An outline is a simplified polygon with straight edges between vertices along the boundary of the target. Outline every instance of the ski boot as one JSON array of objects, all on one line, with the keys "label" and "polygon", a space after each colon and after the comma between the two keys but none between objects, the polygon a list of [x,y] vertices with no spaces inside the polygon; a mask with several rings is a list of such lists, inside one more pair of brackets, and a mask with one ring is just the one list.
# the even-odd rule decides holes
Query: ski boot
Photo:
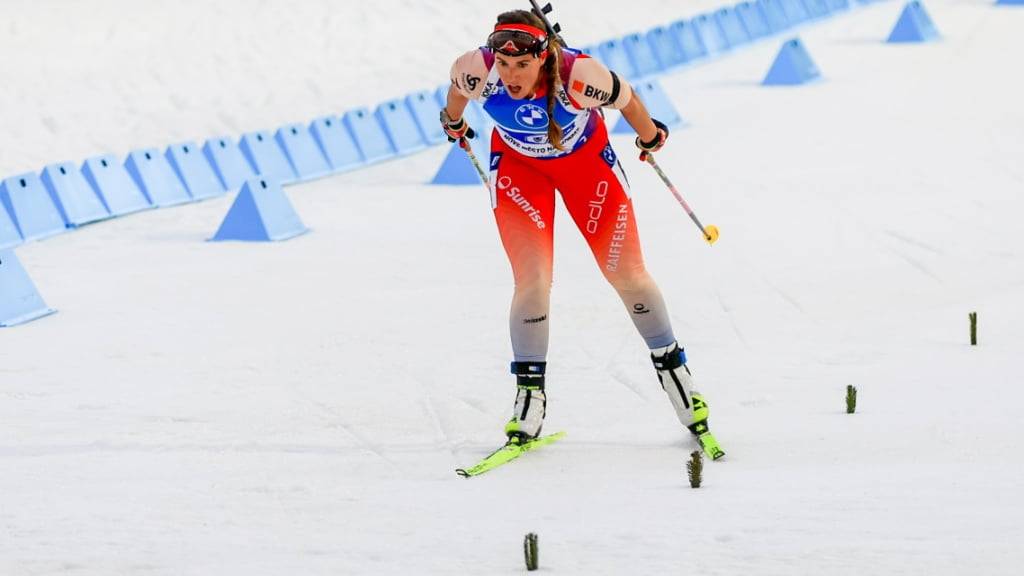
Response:
[{"label": "ski boot", "polygon": [[686,364],[686,358],[683,349],[674,342],[668,346],[652,350],[651,357],[662,387],[667,394],[680,421],[696,437],[704,452],[715,461],[725,454],[711,433],[708,424],[709,409],[704,397],[694,389],[692,376]]},{"label": "ski boot", "polygon": [[539,437],[546,411],[545,378],[546,362],[513,362],[511,368],[517,379],[517,393],[514,409],[514,414],[505,427],[505,432],[508,439],[508,444],[521,444]]}]

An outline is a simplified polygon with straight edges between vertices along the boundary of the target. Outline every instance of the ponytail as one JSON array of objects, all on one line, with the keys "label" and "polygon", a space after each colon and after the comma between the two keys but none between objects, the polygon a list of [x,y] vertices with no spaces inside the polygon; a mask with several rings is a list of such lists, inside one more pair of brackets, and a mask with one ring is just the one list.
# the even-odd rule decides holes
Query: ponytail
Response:
[{"label": "ponytail", "polygon": [[552,38],[549,45],[547,58],[543,66],[543,70],[546,76],[547,86],[546,98],[548,118],[548,139],[552,146],[560,151],[564,151],[562,144],[563,132],[562,128],[555,120],[555,109],[556,91],[562,89],[562,81],[560,73],[561,48],[556,40]]}]

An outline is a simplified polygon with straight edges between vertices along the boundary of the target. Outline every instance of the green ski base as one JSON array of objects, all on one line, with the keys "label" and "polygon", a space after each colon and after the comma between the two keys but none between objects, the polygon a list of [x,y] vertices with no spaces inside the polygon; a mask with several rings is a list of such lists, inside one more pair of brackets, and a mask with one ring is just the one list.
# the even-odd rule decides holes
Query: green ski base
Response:
[{"label": "green ski base", "polygon": [[465,469],[456,469],[456,473],[464,478],[468,478],[482,474],[509,462],[527,452],[552,443],[564,437],[566,433],[561,431],[556,433],[534,439],[522,444],[516,444],[510,443],[500,448],[473,466]]}]

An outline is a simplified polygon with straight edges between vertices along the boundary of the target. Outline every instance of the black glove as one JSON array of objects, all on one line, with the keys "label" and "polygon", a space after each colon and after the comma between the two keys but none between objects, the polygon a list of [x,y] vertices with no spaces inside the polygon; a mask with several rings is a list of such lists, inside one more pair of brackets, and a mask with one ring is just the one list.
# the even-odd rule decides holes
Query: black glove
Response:
[{"label": "black glove", "polygon": [[454,142],[466,138],[474,138],[476,134],[474,130],[466,123],[465,118],[460,118],[456,121],[453,121],[448,114],[446,108],[442,108],[440,115],[440,121],[449,142]]},{"label": "black glove", "polygon": [[646,162],[648,154],[659,151],[664,145],[669,135],[669,130],[667,126],[659,120],[652,118],[652,121],[655,125],[657,129],[657,134],[651,141],[645,142],[641,141],[639,136],[636,137],[635,144],[641,151],[639,159]]}]

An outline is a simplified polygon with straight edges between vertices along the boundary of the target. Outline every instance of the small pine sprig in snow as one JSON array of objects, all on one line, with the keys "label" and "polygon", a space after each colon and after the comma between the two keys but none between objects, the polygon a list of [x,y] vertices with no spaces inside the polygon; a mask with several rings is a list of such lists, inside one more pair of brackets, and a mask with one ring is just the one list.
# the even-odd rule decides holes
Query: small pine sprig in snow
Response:
[{"label": "small pine sprig in snow", "polygon": [[686,466],[689,480],[691,487],[695,489],[700,487],[702,481],[703,459],[702,455],[700,451],[695,451],[690,454],[691,457]]},{"label": "small pine sprig in snow", "polygon": [[857,388],[851,385],[848,385],[846,391],[846,413],[850,414],[854,413],[856,409],[857,393]]},{"label": "small pine sprig in snow", "polygon": [[524,551],[526,567],[528,571],[533,571],[538,569],[539,557],[538,542],[536,533],[528,533],[524,539]]}]

